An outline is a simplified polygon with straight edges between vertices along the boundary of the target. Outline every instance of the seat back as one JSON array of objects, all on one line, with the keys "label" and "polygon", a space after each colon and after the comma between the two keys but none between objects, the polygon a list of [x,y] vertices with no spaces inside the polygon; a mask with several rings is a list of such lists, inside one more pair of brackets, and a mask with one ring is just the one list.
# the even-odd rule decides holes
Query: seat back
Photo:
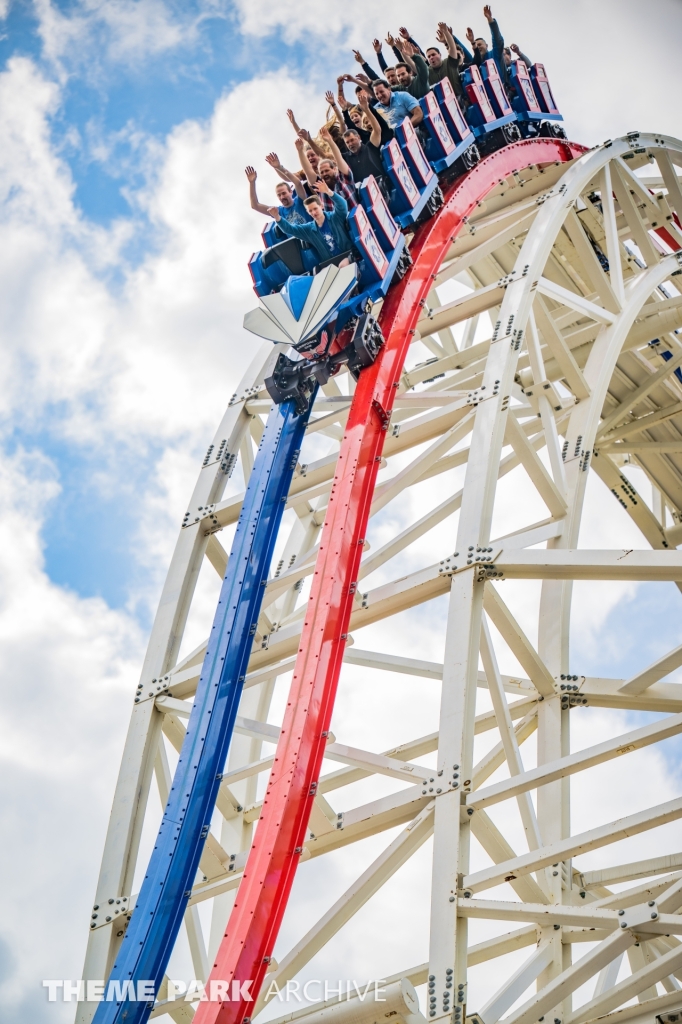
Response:
[{"label": "seat back", "polygon": [[298,238],[290,237],[267,248],[262,254],[262,265],[266,269],[278,261],[282,262],[290,273],[296,275],[303,275],[309,271],[304,262],[301,242]]},{"label": "seat back", "polygon": [[424,115],[423,123],[429,135],[429,141],[427,148],[429,157],[434,160],[442,159],[450,155],[456,148],[456,144],[447,126],[436,96],[431,90],[419,101]]},{"label": "seat back", "polygon": [[470,124],[477,126],[492,122],[497,118],[489,99],[486,90],[478,65],[471,64],[464,75],[465,88],[471,105],[466,114]]},{"label": "seat back", "polygon": [[488,59],[483,64],[481,70],[481,76],[485,86],[488,98],[497,118],[506,116],[512,113],[512,109],[508,100],[499,72],[497,65],[493,59]]},{"label": "seat back", "polygon": [[446,76],[432,88],[431,93],[436,97],[448,130],[454,141],[458,144],[473,134],[461,109],[451,83]]},{"label": "seat back", "polygon": [[530,70],[530,75],[536,96],[542,110],[547,113],[552,114],[559,114],[545,70],[544,65],[537,63]]},{"label": "seat back", "polygon": [[533,87],[528,69],[523,61],[519,60],[510,65],[510,78],[515,87],[516,94],[512,102],[514,109],[519,113],[542,113],[541,109]]},{"label": "seat back", "polygon": [[422,147],[414,127],[410,119],[406,117],[395,129],[395,137],[398,141],[404,157],[414,180],[420,190],[427,186],[434,177],[435,173],[430,165]]}]

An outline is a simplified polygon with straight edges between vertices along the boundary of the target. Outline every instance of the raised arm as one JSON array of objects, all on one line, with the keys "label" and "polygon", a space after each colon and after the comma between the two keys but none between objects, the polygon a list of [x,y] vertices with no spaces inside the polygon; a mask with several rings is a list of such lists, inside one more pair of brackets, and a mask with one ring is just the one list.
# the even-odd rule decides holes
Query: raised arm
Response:
[{"label": "raised arm", "polygon": [[436,35],[439,42],[441,42],[446,48],[449,56],[455,60],[459,61],[459,57],[455,40],[449,28],[445,22],[439,22]]},{"label": "raised arm", "polygon": [[344,159],[329,130],[326,126],[320,129],[320,135],[325,141],[331,150],[333,158],[337,165],[339,171],[344,177],[351,173],[349,166]]},{"label": "raised arm", "polygon": [[335,118],[342,132],[345,130],[345,124],[342,113],[338,105],[332,92],[328,90],[325,94],[325,98],[329,106],[331,106],[335,116]]},{"label": "raised arm", "polygon": [[531,61],[519,48],[517,44],[511,44],[510,49],[516,54],[517,58],[525,64],[527,68],[531,68]]},{"label": "raised arm", "polygon": [[456,44],[462,51],[468,63],[473,63],[474,58],[472,53],[467,47],[453,32],[452,34]]},{"label": "raised arm", "polygon": [[300,139],[307,143],[319,158],[324,158],[326,154],[319,146],[312,137],[309,131],[304,129],[300,129],[298,134]]},{"label": "raised arm", "polygon": [[358,104],[363,113],[367,118],[371,126],[371,132],[369,142],[378,149],[381,141],[381,126],[376,115],[370,106],[367,97],[361,94],[358,98]]},{"label": "raised arm", "polygon": [[351,104],[349,102],[346,98],[344,92],[344,83],[347,79],[347,75],[341,75],[337,77],[337,97],[339,105],[342,111],[347,111]]},{"label": "raised arm", "polygon": [[424,57],[424,52],[416,41],[411,35],[406,27],[402,26],[399,30],[399,33],[402,38],[414,46],[415,50]]},{"label": "raised arm", "polygon": [[490,5],[486,5],[483,9],[484,16],[488,22],[490,27],[493,52],[497,54],[500,60],[502,57],[502,53],[504,46],[504,40],[498,25],[497,21],[494,17]]},{"label": "raised arm", "polygon": [[387,34],[386,41],[393,51],[398,61],[402,60],[402,55],[398,47],[398,40],[389,32]]},{"label": "raised arm", "polygon": [[375,51],[381,71],[384,72],[388,65],[383,55],[382,49],[382,45],[381,41],[377,38],[375,38],[372,43],[374,51]]},{"label": "raised arm", "polygon": [[311,186],[317,179],[317,176],[310,163],[305,152],[305,141],[299,136],[296,141],[295,145],[297,150],[301,167],[305,174],[308,182]]},{"label": "raised arm", "polygon": [[472,54],[473,52],[472,62],[479,66],[482,64],[482,56],[475,45],[475,37],[472,28],[468,26],[467,31],[467,38],[472,47]]},{"label": "raised arm", "polygon": [[429,66],[423,56],[417,52],[413,52],[412,59],[416,68],[416,80],[421,92],[426,93],[429,89]]},{"label": "raised arm", "polygon": [[292,109],[287,109],[286,113],[289,120],[296,134],[298,134],[300,130],[299,126],[296,121],[294,113]]},{"label": "raised arm", "polygon": [[266,155],[265,160],[275,171],[282,180],[289,182],[291,181],[291,173],[284,168],[275,152],[272,152]]},{"label": "raised arm", "polygon": [[250,204],[252,209],[259,213],[267,215],[271,209],[268,206],[259,202],[257,197],[256,186],[257,173],[253,167],[247,165],[245,172],[249,185]]},{"label": "raised arm", "polygon": [[[297,196],[303,201],[306,197],[306,193],[302,185],[299,177],[284,167],[281,163],[276,153],[272,152],[265,157],[266,161],[284,181],[293,184]],[[296,146],[299,142],[303,145],[302,140],[296,139]]]},{"label": "raised arm", "polygon": [[413,59],[414,49],[411,44],[406,40],[401,39],[396,42],[401,54],[401,60],[407,65],[414,76],[417,77],[417,67]]},{"label": "raised arm", "polygon": [[366,75],[370,80],[374,80],[379,77],[371,67],[365,60],[360,51],[354,49],[353,52],[355,59],[361,66]]}]

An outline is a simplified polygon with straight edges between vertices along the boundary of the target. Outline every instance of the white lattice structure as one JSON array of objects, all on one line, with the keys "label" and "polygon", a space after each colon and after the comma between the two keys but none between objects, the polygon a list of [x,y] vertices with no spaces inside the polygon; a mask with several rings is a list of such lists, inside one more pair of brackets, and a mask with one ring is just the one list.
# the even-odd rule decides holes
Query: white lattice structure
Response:
[{"label": "white lattice structure", "polygon": [[[682,275],[681,190],[682,142],[650,135],[634,135],[596,148],[572,163],[522,169],[500,181],[455,240],[434,282],[398,392],[372,516],[453,469],[466,466],[462,489],[443,487],[439,503],[377,545],[370,525],[345,664],[364,668],[369,684],[397,672],[412,681],[413,698],[390,706],[390,721],[409,723],[424,687],[442,687],[438,728],[385,750],[351,748],[340,734],[330,740],[303,861],[341,849],[352,864],[355,842],[398,828],[377,858],[271,968],[268,982],[295,979],[386,882],[428,841],[433,844],[428,955],[418,964],[395,963],[386,1004],[336,1006],[331,1016],[370,1024],[382,1014],[456,1023],[476,1013],[483,1024],[646,1020],[682,1010],[682,850],[658,846],[656,828],[682,817],[682,796],[660,804],[652,791],[648,807],[612,821],[607,793],[594,828],[571,830],[571,780],[621,756],[623,788],[627,793],[629,753],[682,733],[682,685],[660,680],[682,664],[682,646],[630,678],[576,676],[582,653],[569,645],[572,580],[682,582],[682,409],[682,385],[674,373],[682,364]],[[265,345],[230,403],[189,506],[191,528],[182,530],[151,639],[114,805],[97,899],[133,897],[132,882],[152,774],[164,803],[170,779],[166,746],[180,748],[204,647],[176,661],[200,566],[207,561],[222,575],[227,557],[217,531],[237,521],[241,498],[223,499],[225,461],[239,459],[246,479],[270,403],[262,386],[273,352]],[[295,514],[268,589],[219,805],[221,824],[210,836],[185,921],[196,976],[203,979],[225,925],[259,815],[259,781],[268,773],[278,729],[271,711],[275,680],[291,670],[335,464],[335,453],[307,460],[304,447],[288,501]],[[578,545],[586,492],[591,473],[596,473],[641,533],[639,549],[585,550]],[[414,615],[414,637],[422,636],[425,601],[448,600],[443,662],[371,650],[372,628],[404,637]],[[659,713],[657,719],[579,750],[571,739],[571,719],[585,706]],[[547,509],[506,536],[495,536],[501,478],[516,469],[521,495],[533,488]],[[321,434],[339,443],[350,401],[347,375],[330,382],[318,398],[306,441],[310,452]],[[92,929],[85,977],[102,977],[112,962],[121,929],[104,925]],[[523,630],[504,585],[507,580],[541,580],[537,622]],[[611,858],[609,845],[645,831],[651,836],[650,857],[621,864]],[[518,815],[525,846],[513,849],[488,810],[506,802],[504,813]],[[467,995],[467,968],[490,964],[488,998],[474,1005]],[[339,814],[334,802],[341,790],[362,780],[378,790]],[[191,1021],[192,1006],[162,999],[152,1015]],[[496,922],[497,935],[472,945],[467,937],[471,918]],[[624,461],[641,468],[651,484],[651,502],[620,471]],[[384,926],[410,934],[410,921],[423,911],[406,903]],[[452,278],[467,288],[454,302],[438,298]],[[212,928],[204,935],[198,907],[212,899]],[[580,857],[601,848],[600,869],[585,870]],[[521,965],[507,970],[504,955],[525,948]],[[522,670],[517,676],[500,672],[511,655]],[[419,1012],[410,985],[426,985]],[[90,1021],[95,1005],[83,1003],[77,1020]],[[483,313],[497,326],[483,340]],[[316,1024],[320,1009],[297,1013]]]}]

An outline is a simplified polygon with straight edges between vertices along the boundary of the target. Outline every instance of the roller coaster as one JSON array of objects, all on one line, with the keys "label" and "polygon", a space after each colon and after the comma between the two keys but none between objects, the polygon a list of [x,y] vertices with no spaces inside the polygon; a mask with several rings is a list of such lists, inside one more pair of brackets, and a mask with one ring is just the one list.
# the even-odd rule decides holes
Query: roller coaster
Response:
[{"label": "roller coaster", "polygon": [[[355,253],[323,264],[296,238],[280,240],[271,224],[249,266],[260,305],[244,317],[246,330],[265,339],[210,444],[180,531],[136,692],[90,922],[79,1024],[136,1024],[160,1016],[203,1024],[248,1024],[265,1008],[265,989],[292,981],[433,835],[428,961],[388,976],[380,1017],[459,1024],[672,1020],[681,1009],[682,855],[674,851],[590,871],[572,859],[682,818],[682,797],[573,833],[569,814],[571,777],[682,732],[682,685],[660,681],[682,663],[682,647],[624,679],[576,675],[569,637],[572,580],[682,581],[682,389],[679,381],[682,317],[681,142],[636,132],[588,150],[567,140],[544,68],[514,64],[514,105],[510,105],[492,60],[466,72],[466,118],[446,78],[422,100],[424,137],[406,120],[382,151],[390,194],[368,177],[348,218]],[[372,680],[387,672],[441,688],[438,730],[380,752],[337,743],[330,726],[344,666],[360,666]],[[385,850],[289,950],[275,958],[275,947],[300,863],[403,825]],[[420,606],[438,598],[448,602],[442,662],[357,648],[353,632],[386,622],[409,634]],[[577,547],[587,482],[595,473],[649,544],[641,550],[596,550]],[[465,483],[386,540],[368,543],[382,508],[461,466]],[[576,752],[571,745],[570,711],[584,706],[665,713],[663,717]],[[223,581],[210,635],[192,651],[181,649],[200,574],[208,565]],[[535,520],[532,500],[508,531],[496,536],[503,478],[517,469],[548,514]],[[505,580],[539,580],[538,642],[533,644],[499,591]],[[378,1008],[341,997],[296,1012],[308,1024],[328,1019],[374,1024]],[[527,947],[533,951],[507,971],[501,959],[493,989],[473,1007],[468,992],[471,969]],[[326,795],[361,781],[394,786],[342,812],[333,809]],[[202,991],[180,993],[167,972],[181,936]],[[486,808],[507,802],[517,812],[526,852],[517,853]],[[139,863],[141,838],[153,817],[148,794],[154,774],[164,812],[147,865]],[[515,929],[472,945],[468,923],[474,918],[515,923]],[[293,673],[280,726],[269,722],[276,679]],[[654,495],[648,504],[621,470],[625,459],[643,468]],[[440,550],[437,526],[459,513],[448,551]],[[504,675],[497,665],[501,645],[521,666],[519,676]],[[525,768],[520,747],[537,732],[537,768]],[[477,761],[475,736],[493,730],[499,738]],[[576,1007],[572,995],[595,976],[594,992]],[[209,944],[198,909],[213,903]],[[461,293],[444,302],[437,292],[455,281]],[[244,491],[224,497],[230,479],[244,479]],[[410,353],[422,347],[430,357],[407,368]],[[229,556],[217,534],[235,528]],[[572,942],[593,943],[574,963]],[[409,724],[414,704],[392,707]],[[493,324],[491,337],[480,338],[484,315]],[[496,886],[498,899],[480,900],[478,893]],[[614,894],[609,884],[639,882]],[[478,690],[490,705],[477,714]],[[423,1013],[415,987],[425,986]],[[333,447],[320,456],[320,437]],[[409,905],[398,916],[409,927]]]}]

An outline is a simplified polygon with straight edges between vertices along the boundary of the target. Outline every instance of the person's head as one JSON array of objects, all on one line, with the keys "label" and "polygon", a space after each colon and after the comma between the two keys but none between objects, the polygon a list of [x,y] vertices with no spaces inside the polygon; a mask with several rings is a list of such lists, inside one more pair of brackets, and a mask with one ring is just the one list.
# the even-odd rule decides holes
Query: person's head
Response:
[{"label": "person's head", "polygon": [[409,67],[406,63],[401,62],[395,65],[398,82],[401,87],[407,87],[411,82],[413,77]]},{"label": "person's head", "polygon": [[394,87],[398,85],[398,77],[397,72],[395,67],[389,67],[384,70],[385,77],[390,87]]},{"label": "person's head", "polygon": [[436,68],[440,67],[442,63],[442,56],[438,47],[429,47],[426,51],[426,57],[428,62],[431,67]]},{"label": "person's head", "polygon": [[351,154],[359,153],[362,143],[360,137],[357,131],[351,130],[345,131],[343,137],[347,147]]},{"label": "person's head", "polygon": [[279,204],[285,207],[289,207],[293,205],[293,198],[291,188],[289,185],[284,182],[279,182],[276,187],[276,193]]},{"label": "person's head", "polygon": [[460,46],[456,47],[458,57],[461,64],[468,64],[469,62],[464,53],[464,52]]},{"label": "person's head", "polygon": [[356,126],[360,127],[362,123],[363,113],[359,106],[354,106],[349,109],[349,116],[352,121]]},{"label": "person's head", "polygon": [[326,158],[319,161],[317,171],[322,180],[333,190],[337,182],[339,174],[337,165],[335,161],[331,159]]},{"label": "person's head", "polygon": [[372,92],[369,89],[369,88],[363,85],[357,85],[355,91],[359,101],[360,97],[365,97],[369,103],[373,98]]},{"label": "person's head", "polygon": [[307,198],[304,202],[307,211],[316,223],[321,224],[324,220],[324,210],[319,196],[315,195]]},{"label": "person's head", "polygon": [[510,66],[512,62],[512,58],[511,51],[506,45],[503,49],[503,59],[506,66]]},{"label": "person's head", "polygon": [[488,43],[481,37],[479,37],[474,40],[474,47],[483,57],[488,51]]},{"label": "person's head", "polygon": [[311,147],[307,147],[305,151],[308,161],[315,172],[318,170],[319,158],[317,154]]},{"label": "person's head", "polygon": [[388,82],[383,79],[377,79],[373,81],[373,89],[376,99],[383,104],[388,104],[391,99],[391,91]]}]

